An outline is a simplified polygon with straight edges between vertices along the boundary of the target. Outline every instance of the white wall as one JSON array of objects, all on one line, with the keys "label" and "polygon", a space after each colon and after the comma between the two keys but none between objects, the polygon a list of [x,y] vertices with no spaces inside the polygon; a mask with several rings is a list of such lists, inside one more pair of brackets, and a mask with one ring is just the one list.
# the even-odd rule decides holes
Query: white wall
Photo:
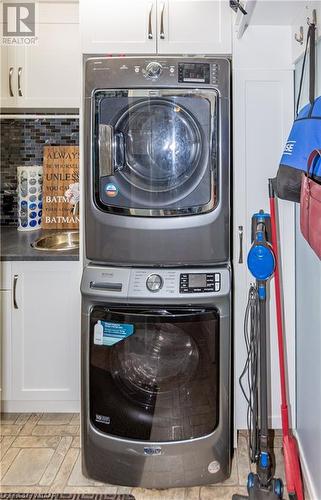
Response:
[{"label": "white wall", "polygon": [[[310,496],[315,500],[319,500],[321,496],[321,457],[320,453],[321,447],[321,262],[301,235],[299,224],[299,205],[296,209],[296,352],[297,374],[297,399],[296,403],[297,415],[297,435],[300,446],[301,458],[311,491]],[[317,69],[317,95],[321,95],[321,63]],[[306,77],[303,94],[302,105],[308,103],[308,82]],[[302,61],[297,64],[295,76],[297,90],[300,76]],[[321,42],[319,42],[317,52],[317,60],[321,61]]]}]

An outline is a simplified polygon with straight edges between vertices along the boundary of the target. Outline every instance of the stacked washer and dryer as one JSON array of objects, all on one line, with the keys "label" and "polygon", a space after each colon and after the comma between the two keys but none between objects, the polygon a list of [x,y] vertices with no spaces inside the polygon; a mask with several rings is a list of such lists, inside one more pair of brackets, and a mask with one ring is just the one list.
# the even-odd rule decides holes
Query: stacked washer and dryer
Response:
[{"label": "stacked washer and dryer", "polygon": [[82,281],[82,437],[83,472],[95,480],[121,485],[163,488],[214,483],[226,479],[230,473],[232,440],[231,356],[230,175],[230,62],[224,58],[132,57],[121,58],[88,56],[84,63],[84,97],[85,243],[86,261]]}]

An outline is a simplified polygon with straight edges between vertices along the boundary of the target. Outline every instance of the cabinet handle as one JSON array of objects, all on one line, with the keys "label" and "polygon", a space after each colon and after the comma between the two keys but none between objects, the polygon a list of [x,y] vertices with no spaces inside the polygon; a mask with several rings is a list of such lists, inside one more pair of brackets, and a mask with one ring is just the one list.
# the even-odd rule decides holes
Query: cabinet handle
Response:
[{"label": "cabinet handle", "polygon": [[17,287],[18,275],[14,275],[13,288],[13,301],[14,309],[18,309],[18,306],[16,298],[16,291]]},{"label": "cabinet handle", "polygon": [[21,81],[22,69],[24,68],[20,67],[18,69],[18,93],[21,98],[23,95],[21,87]]},{"label": "cabinet handle", "polygon": [[164,18],[165,2],[163,2],[161,10],[161,14],[160,29],[160,37],[161,39],[165,39],[164,26]]},{"label": "cabinet handle", "polygon": [[243,226],[238,226],[239,238],[239,256],[238,263],[241,264],[243,263]]},{"label": "cabinet handle", "polygon": [[151,4],[149,12],[148,25],[148,39],[153,39],[152,24],[152,16],[153,4]]},{"label": "cabinet handle", "polygon": [[9,72],[9,91],[10,97],[14,97],[14,95],[12,87],[12,77],[14,70],[14,68],[12,67],[10,67]]}]

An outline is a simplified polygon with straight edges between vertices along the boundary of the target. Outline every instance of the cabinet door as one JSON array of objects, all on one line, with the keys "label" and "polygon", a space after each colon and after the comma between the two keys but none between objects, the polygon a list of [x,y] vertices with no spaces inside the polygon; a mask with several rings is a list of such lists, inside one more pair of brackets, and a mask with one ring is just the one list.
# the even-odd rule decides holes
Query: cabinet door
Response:
[{"label": "cabinet door", "polygon": [[16,105],[18,93],[17,90],[17,80],[16,57],[16,52],[14,47],[1,46],[0,50],[1,70],[1,75],[0,102],[1,108],[12,107]]},{"label": "cabinet door", "polygon": [[47,23],[41,23],[38,28],[39,42],[37,46],[17,48],[17,77],[22,96],[18,98],[17,106],[23,108],[78,108],[80,104],[80,92],[81,86],[80,82],[81,64],[80,45],[79,24]]},{"label": "cabinet door", "polygon": [[[234,215],[234,299],[235,335],[235,393],[236,429],[246,428],[246,404],[238,382],[238,378],[243,369],[246,357],[246,352],[243,334],[243,322],[248,296],[249,286],[253,279],[246,266],[246,258],[251,245],[251,217],[261,209],[269,213],[268,188],[268,179],[275,176],[279,162],[293,118],[293,74],[292,70],[256,69],[235,69],[233,74],[234,128],[234,201],[233,205]],[[294,300],[295,261],[294,256],[294,204],[278,200],[278,209],[282,273],[283,282],[286,286],[283,291],[284,297],[284,323],[286,338],[289,391],[292,413],[292,422],[295,423],[295,350],[294,333],[295,329]],[[280,395],[274,287],[274,283],[272,279],[270,285],[269,321],[271,381],[271,406],[270,410],[271,424],[273,428],[280,428]],[[239,238],[239,228],[243,228],[243,260],[241,254],[242,242]]]},{"label": "cabinet door", "polygon": [[10,398],[11,383],[10,374],[10,367],[9,356],[6,354],[10,352],[11,324],[11,306],[12,290],[1,290],[0,293],[0,357],[1,361],[0,380],[0,392],[1,410],[3,410],[2,405],[2,400]]},{"label": "cabinet door", "polygon": [[158,52],[166,54],[176,53],[191,54],[231,54],[231,11],[229,4],[226,0],[158,0]]},{"label": "cabinet door", "polygon": [[59,408],[63,411],[73,410],[77,409],[79,398],[80,318],[80,294],[79,290],[80,274],[80,266],[78,262],[61,262],[36,261],[32,262],[13,262],[12,267],[12,277],[16,276],[17,282],[15,297],[17,306],[12,308],[11,363],[11,375],[12,383],[11,400],[16,402],[15,411],[48,411]]},{"label": "cabinet door", "polygon": [[82,52],[88,54],[127,54],[138,53],[142,54],[147,53],[151,54],[156,52],[156,0],[115,0],[111,1],[101,0],[93,0],[80,2],[80,17],[82,41]]}]

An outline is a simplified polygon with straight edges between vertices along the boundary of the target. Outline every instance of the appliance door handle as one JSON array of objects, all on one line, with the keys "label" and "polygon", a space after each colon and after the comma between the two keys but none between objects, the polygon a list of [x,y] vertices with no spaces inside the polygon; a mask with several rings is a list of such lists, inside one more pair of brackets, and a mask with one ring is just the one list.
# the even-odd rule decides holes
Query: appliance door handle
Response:
[{"label": "appliance door handle", "polygon": [[18,279],[18,275],[14,275],[13,286],[13,301],[14,309],[18,309],[18,307],[16,293]]},{"label": "appliance door handle", "polygon": [[124,133],[120,131],[114,134],[114,142],[113,146],[114,152],[114,157],[115,171],[121,170],[124,167],[125,163],[125,148],[126,150],[125,142],[125,138]]},{"label": "appliance door handle", "polygon": [[14,70],[14,68],[12,67],[10,67],[9,72],[9,91],[10,97],[14,97],[14,93],[12,87],[12,78]]},{"label": "appliance door handle", "polygon": [[125,311],[114,309],[109,309],[109,314],[116,314],[120,316],[145,317],[155,317],[159,319],[161,318],[169,320],[177,318],[190,318],[200,316],[214,315],[212,311],[202,309],[198,310],[188,310],[185,312],[175,312],[171,313],[170,311],[164,310],[139,310],[135,312],[127,310]]},{"label": "appliance door handle", "polygon": [[152,17],[153,3],[151,3],[149,11],[148,22],[148,39],[152,40],[153,39],[152,22]]},{"label": "appliance door handle", "polygon": [[23,68],[21,67],[19,67],[18,70],[18,94],[21,98],[23,95],[21,87],[21,77]]},{"label": "appliance door handle", "polygon": [[164,17],[165,3],[164,1],[161,8],[161,12],[160,29],[160,39],[165,39],[164,24]]},{"label": "appliance door handle", "polygon": [[124,134],[121,132],[114,133],[114,129],[111,125],[99,124],[99,131],[98,145],[99,155],[99,176],[101,177],[114,175],[115,172],[123,168],[125,164],[125,141]]},{"label": "appliance door handle", "polygon": [[99,175],[100,177],[113,175],[114,171],[113,145],[114,143],[114,130],[112,126],[103,124],[99,124],[99,136],[98,140],[99,158]]},{"label": "appliance door handle", "polygon": [[243,226],[239,226],[238,228],[239,238],[239,256],[238,263],[241,264],[243,263]]}]

